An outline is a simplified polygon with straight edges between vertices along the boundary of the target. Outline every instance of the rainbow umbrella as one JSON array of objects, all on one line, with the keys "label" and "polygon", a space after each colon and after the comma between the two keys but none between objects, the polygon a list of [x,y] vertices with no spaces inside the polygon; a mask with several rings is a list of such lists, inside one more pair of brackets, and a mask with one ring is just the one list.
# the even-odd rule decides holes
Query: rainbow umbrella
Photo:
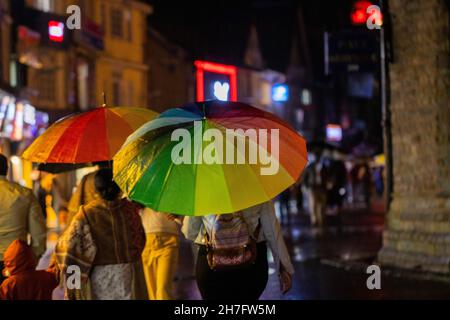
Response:
[{"label": "rainbow umbrella", "polygon": [[157,113],[147,109],[135,107],[115,107],[113,108],[102,106],[89,111],[70,115],[59,120],[52,125],[41,135],[23,152],[22,157],[32,162],[44,164],[48,166],[53,170],[60,165],[64,165],[71,164],[75,168],[91,163],[99,162],[110,161],[130,134],[142,125],[157,116]]},{"label": "rainbow umbrella", "polygon": [[287,124],[272,114],[242,103],[213,101],[206,101],[168,110],[155,119],[144,125],[128,138],[124,145],[113,159],[114,180],[131,199],[155,210],[183,215],[198,215],[231,213],[269,200],[297,181],[307,162],[306,141]]}]

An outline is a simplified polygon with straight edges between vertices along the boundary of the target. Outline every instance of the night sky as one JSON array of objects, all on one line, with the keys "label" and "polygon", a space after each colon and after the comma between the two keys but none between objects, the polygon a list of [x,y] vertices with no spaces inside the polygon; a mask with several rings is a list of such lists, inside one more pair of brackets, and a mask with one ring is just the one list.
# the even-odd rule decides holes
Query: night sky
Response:
[{"label": "night sky", "polygon": [[287,0],[271,1],[189,1],[155,0],[146,1],[154,6],[154,13],[149,19],[149,23],[171,41],[180,45],[189,51],[194,58],[210,59],[219,62],[241,65],[251,25],[255,23],[259,36],[260,46],[268,67],[284,71],[288,64],[292,35],[295,31],[296,1]]},{"label": "night sky", "polygon": [[167,0],[145,0],[154,7],[154,14],[149,17],[149,24],[163,34],[166,38],[188,50],[193,59],[206,59],[229,64],[242,65],[244,53],[251,25],[255,24],[259,36],[260,46],[267,67],[284,72],[289,63],[292,41],[293,37],[298,36],[297,8],[300,4],[303,12],[306,34],[313,66],[317,72],[321,74],[321,69],[323,49],[323,32],[335,28],[345,22],[348,16],[347,12],[353,0],[243,0],[219,0],[201,1],[187,0],[183,1]]}]

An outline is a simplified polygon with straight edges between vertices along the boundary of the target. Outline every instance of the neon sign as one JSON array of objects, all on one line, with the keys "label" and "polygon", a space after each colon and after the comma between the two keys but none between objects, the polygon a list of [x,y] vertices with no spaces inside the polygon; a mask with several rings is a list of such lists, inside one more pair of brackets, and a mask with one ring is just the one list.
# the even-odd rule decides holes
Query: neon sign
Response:
[{"label": "neon sign", "polygon": [[228,94],[230,86],[229,85],[227,82],[222,83],[218,81],[215,81],[214,84],[214,95],[218,100],[223,101],[227,101],[228,99]]},{"label": "neon sign", "polygon": [[288,100],[289,93],[288,86],[284,84],[277,84],[272,87],[272,100],[278,102],[284,102]]},{"label": "neon sign", "polygon": [[62,42],[64,39],[64,23],[57,21],[53,21],[53,20],[48,22],[48,30],[49,38],[51,41],[58,42]]},{"label": "neon sign", "polygon": [[224,75],[228,77],[229,83],[226,81],[214,81],[213,86],[213,93],[214,97],[220,100],[224,101],[229,100],[233,101],[237,101],[237,69],[235,66],[219,64],[211,62],[196,60],[194,64],[196,68],[196,95],[197,101],[205,101],[205,73],[210,73],[218,75]]}]

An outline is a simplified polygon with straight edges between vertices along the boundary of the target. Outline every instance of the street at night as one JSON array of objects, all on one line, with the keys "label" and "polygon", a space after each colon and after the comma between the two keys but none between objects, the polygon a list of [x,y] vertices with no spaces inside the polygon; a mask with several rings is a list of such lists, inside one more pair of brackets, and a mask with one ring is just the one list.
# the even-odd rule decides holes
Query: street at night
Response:
[{"label": "street at night", "polygon": [[[442,277],[431,277],[423,272],[399,270],[390,268],[384,272],[381,279],[382,290],[368,290],[366,284],[368,275],[366,271],[368,266],[373,263],[381,244],[381,238],[383,227],[383,214],[360,211],[346,213],[344,220],[344,226],[340,229],[331,221],[329,226],[322,230],[310,227],[307,222],[299,220],[285,230],[284,234],[296,269],[293,288],[289,293],[282,295],[279,291],[279,283],[275,274],[271,275],[266,289],[261,298],[265,300],[284,300],[369,299],[373,300],[388,299],[423,299],[427,300],[446,299],[450,296],[450,286],[449,281]],[[181,262],[179,268],[179,277],[176,282],[177,295],[179,299],[200,299],[197,287],[191,273],[192,267],[192,258],[188,254]],[[181,250],[189,251],[189,244],[185,243]]]},{"label": "street at night", "polygon": [[[401,300],[449,300],[450,289],[450,0],[225,0],[203,1],[150,0],[0,0],[0,300],[111,300],[140,300],[144,308],[152,304],[164,319],[205,318],[258,315],[273,319],[296,317],[297,306],[311,300]],[[311,307],[334,313],[334,309],[315,305]],[[347,313],[359,314],[350,306]]]}]

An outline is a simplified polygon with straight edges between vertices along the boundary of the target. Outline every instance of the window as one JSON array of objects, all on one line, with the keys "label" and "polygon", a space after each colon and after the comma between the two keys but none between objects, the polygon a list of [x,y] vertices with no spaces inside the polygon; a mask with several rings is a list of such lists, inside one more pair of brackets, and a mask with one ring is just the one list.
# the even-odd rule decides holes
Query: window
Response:
[{"label": "window", "polygon": [[79,108],[82,110],[87,110],[89,106],[89,67],[88,63],[84,60],[80,60],[77,65],[78,89],[78,100]]},{"label": "window", "polygon": [[116,80],[114,80],[113,83],[113,105],[115,106],[119,106],[120,104],[120,82]]},{"label": "window", "polygon": [[[3,72],[4,66],[4,56],[7,57],[4,54],[4,51],[6,51],[6,47],[5,49],[3,48],[7,46],[4,46],[2,32],[0,32],[0,82],[1,82],[5,81]],[[1,1],[0,4],[0,11],[3,10],[1,6]],[[2,28],[0,24],[0,30]]]},{"label": "window", "polygon": [[34,0],[34,7],[39,10],[46,12],[50,12],[54,11],[54,0]]},{"label": "window", "polygon": [[100,15],[101,23],[100,23],[104,33],[106,33],[107,30],[106,29],[107,24],[106,19],[106,12],[105,5],[102,1],[100,8]]},{"label": "window", "polygon": [[112,100],[113,106],[120,106],[121,104],[121,84],[122,74],[119,72],[113,72],[112,79]]},{"label": "window", "polygon": [[130,43],[132,40],[132,22],[131,13],[130,11],[126,11],[125,13],[125,17],[127,30],[127,39]]},{"label": "window", "polygon": [[134,86],[132,81],[129,81],[128,84],[128,106],[134,106]]},{"label": "window", "polygon": [[16,61],[10,61],[10,73],[9,77],[10,81],[10,84],[12,87],[16,87],[18,83],[17,74],[17,66]]},{"label": "window", "polygon": [[122,38],[124,34],[123,29],[123,13],[124,12],[119,9],[113,9],[115,8],[111,9],[110,23],[111,35],[115,37]]},{"label": "window", "polygon": [[55,94],[56,89],[55,86],[56,80],[56,76],[55,71],[40,70],[37,74],[36,89],[38,90],[38,94],[39,100],[44,101],[54,101],[56,97]]}]

